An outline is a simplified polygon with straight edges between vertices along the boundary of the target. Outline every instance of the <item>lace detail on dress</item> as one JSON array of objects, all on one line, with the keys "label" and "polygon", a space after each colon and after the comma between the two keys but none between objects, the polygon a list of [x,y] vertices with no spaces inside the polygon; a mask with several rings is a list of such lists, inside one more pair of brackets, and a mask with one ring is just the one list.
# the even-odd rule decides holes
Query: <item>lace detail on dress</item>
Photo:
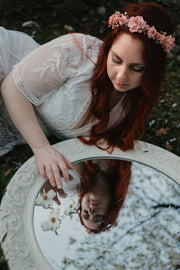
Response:
[{"label": "lace detail on dress", "polygon": [[31,92],[27,90],[23,82],[20,77],[19,72],[17,66],[14,70],[13,75],[14,81],[17,87],[23,95],[27,97],[28,100],[32,103],[37,106],[41,103],[40,102],[32,93],[31,95]]},{"label": "lace detail on dress", "polygon": [[56,68],[59,63],[59,55],[54,55],[54,58],[49,58],[48,61],[49,62],[52,64],[48,64],[44,62],[41,63],[42,66],[38,68],[33,69],[32,71],[35,72],[40,72],[40,76],[41,80],[45,75],[46,73],[50,68],[51,73],[53,73],[54,72]]},{"label": "lace detail on dress", "polygon": [[[91,102],[91,95],[90,95],[86,98],[88,99],[84,102],[79,110],[73,113],[72,111],[65,113],[61,115],[57,115],[60,117],[55,117],[51,114],[50,107],[48,111],[46,107],[46,114],[42,113],[42,116],[41,113],[41,108],[37,108],[39,113],[42,117],[44,122],[46,122],[47,126],[56,133],[60,133],[64,134],[71,133],[71,129],[73,133],[74,131],[79,129],[78,128],[73,130],[73,127],[77,125],[86,111],[88,109]],[[53,104],[53,106],[57,107],[56,104]]]},{"label": "lace detail on dress", "polygon": [[83,117],[87,111],[91,103],[92,96],[90,91],[91,85],[91,79],[102,42],[97,38],[82,34],[76,33],[62,36],[48,43],[43,45],[17,65],[14,70],[14,79],[20,91],[35,105],[35,109],[37,113],[52,133],[61,138],[63,136],[67,138],[71,138],[79,135],[88,136],[93,123],[89,122],[86,126],[81,126],[84,121]]},{"label": "lace detail on dress", "polygon": [[[74,40],[80,49],[81,49],[82,53],[82,61],[84,61],[84,56],[88,59],[96,66],[96,63],[89,57],[88,52],[86,53],[85,51],[80,45],[77,39],[74,37]],[[89,47],[92,51],[92,46]],[[88,49],[88,46],[86,46],[87,48]]]},{"label": "lace detail on dress", "polygon": [[[73,51],[74,46],[79,49],[78,52],[78,53],[80,56],[78,65],[79,64],[82,62],[87,61],[88,58],[96,67],[97,58],[101,45],[102,47],[103,42],[100,40],[94,37],[88,35],[77,33],[73,33],[75,34],[69,34],[61,37],[64,37],[64,42],[62,39],[61,42],[56,44],[52,44],[51,46],[52,50],[54,48],[62,47],[62,43],[64,47],[65,45],[66,53],[70,55]],[[74,67],[72,64],[71,68],[74,69]],[[67,64],[70,66],[71,63]]]},{"label": "lace detail on dress", "polygon": [[76,45],[80,48],[82,56],[82,60],[85,61],[86,61],[86,58],[90,60],[94,65],[95,66],[96,66],[97,60],[97,56],[99,53],[101,45],[102,47],[103,42],[100,40],[91,36],[87,35],[76,34],[72,34],[73,39]]},{"label": "lace detail on dress", "polygon": [[79,123],[83,116],[86,112],[88,109],[90,105],[92,100],[92,96],[90,95],[89,95],[87,100],[86,103],[83,104],[81,108],[81,111],[80,112],[74,120],[72,124],[71,126],[70,124],[70,129],[72,129]]}]

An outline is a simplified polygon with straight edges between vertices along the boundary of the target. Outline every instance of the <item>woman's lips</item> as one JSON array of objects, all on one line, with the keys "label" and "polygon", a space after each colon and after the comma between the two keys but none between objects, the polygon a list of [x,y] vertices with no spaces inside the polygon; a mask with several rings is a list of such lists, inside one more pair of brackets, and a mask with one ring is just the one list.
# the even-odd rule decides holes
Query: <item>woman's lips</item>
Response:
[{"label": "woman's lips", "polygon": [[117,86],[122,87],[128,86],[127,85],[127,83],[123,83],[115,82]]}]

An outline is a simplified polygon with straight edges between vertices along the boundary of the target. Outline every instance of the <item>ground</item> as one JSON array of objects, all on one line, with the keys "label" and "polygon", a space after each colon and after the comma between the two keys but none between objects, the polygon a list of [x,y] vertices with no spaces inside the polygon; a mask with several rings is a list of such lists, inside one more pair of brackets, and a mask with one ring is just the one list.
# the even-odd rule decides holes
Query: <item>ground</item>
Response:
[{"label": "ground", "polygon": [[[29,0],[25,5],[23,1],[9,1],[5,0],[0,2],[0,25],[8,29],[22,31],[32,36],[35,40],[41,44],[63,34],[73,31],[87,33],[102,38],[108,33],[107,20],[109,16],[125,4],[132,2],[136,3],[141,1],[136,0],[132,1],[120,1],[116,0],[108,1],[99,1],[98,6],[95,0],[90,1],[66,0],[63,1],[51,0],[44,1],[40,0],[35,1]],[[175,50],[168,56],[167,63],[167,72],[163,88],[161,94],[159,102],[153,111],[146,127],[146,130],[142,140],[161,147],[177,155],[180,155],[180,145],[179,141],[180,137],[180,114],[179,110],[180,104],[180,23],[180,2],[177,0],[156,0],[155,2],[163,5],[168,11],[172,17],[175,26],[176,44]],[[16,147],[12,152],[0,159],[0,201],[4,193],[7,184],[20,165],[33,154],[27,145]],[[1,269],[7,269],[6,263],[3,260],[3,256],[0,255],[0,261]],[[52,143],[57,142],[57,138],[51,138]]]}]

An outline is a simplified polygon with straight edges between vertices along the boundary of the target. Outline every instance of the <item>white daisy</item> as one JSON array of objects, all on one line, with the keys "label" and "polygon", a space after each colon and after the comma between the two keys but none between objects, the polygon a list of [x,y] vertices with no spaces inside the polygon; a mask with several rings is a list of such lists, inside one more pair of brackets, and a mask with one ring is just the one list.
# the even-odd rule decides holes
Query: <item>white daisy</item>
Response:
[{"label": "white daisy", "polygon": [[64,214],[67,215],[71,216],[69,217],[72,218],[72,214],[75,214],[77,211],[77,209],[75,205],[75,202],[72,198],[68,206],[68,208],[64,210]]},{"label": "white daisy", "polygon": [[59,218],[60,216],[60,210],[61,209],[57,208],[56,209],[51,211],[49,216],[49,220],[44,222],[41,225],[41,229],[42,227],[43,231],[50,231],[48,230],[54,231],[57,235],[57,229],[61,228],[60,227],[60,224],[61,222]]},{"label": "white daisy", "polygon": [[46,209],[49,208],[50,208],[50,207],[53,203],[53,199],[56,195],[55,191],[51,190],[50,189],[47,193],[45,192],[44,192],[41,194],[40,195],[35,201],[35,203],[37,206],[41,206]]}]

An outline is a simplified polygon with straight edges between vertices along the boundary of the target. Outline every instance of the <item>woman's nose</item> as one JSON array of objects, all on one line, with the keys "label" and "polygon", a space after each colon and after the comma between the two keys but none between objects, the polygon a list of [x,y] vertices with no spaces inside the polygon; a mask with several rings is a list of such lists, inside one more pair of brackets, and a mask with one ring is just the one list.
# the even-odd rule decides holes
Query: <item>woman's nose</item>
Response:
[{"label": "woman's nose", "polygon": [[94,214],[95,212],[95,206],[90,206],[89,208],[89,212],[90,214]]},{"label": "woman's nose", "polygon": [[124,83],[127,78],[128,74],[128,71],[126,67],[124,66],[120,66],[122,67],[119,67],[117,74],[117,80],[122,83]]}]

